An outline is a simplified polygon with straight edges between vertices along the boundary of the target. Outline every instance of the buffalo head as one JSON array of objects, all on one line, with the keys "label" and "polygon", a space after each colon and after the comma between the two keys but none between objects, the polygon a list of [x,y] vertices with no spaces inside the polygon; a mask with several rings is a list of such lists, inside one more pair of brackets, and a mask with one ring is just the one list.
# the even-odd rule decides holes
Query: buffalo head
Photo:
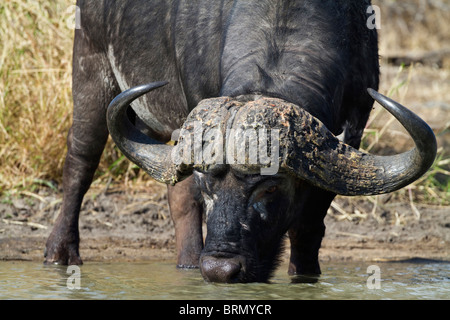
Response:
[{"label": "buffalo head", "polygon": [[435,136],[429,126],[416,115],[396,102],[370,89],[369,94],[398,119],[414,140],[416,147],[408,152],[392,156],[377,156],[362,152],[340,141],[321,122],[299,106],[280,99],[253,95],[234,97],[221,97],[203,100],[189,115],[182,127],[177,133],[177,144],[173,146],[153,140],[136,129],[127,118],[126,111],[131,102],[144,94],[165,84],[161,82],[137,87],[124,92],[113,101],[108,109],[108,127],[112,137],[124,154],[158,181],[168,184],[174,184],[193,174],[202,196],[207,220],[207,236],[199,264],[204,277],[211,281],[232,282],[263,281],[268,279],[275,266],[283,237],[303,202],[301,197],[307,197],[310,185],[341,195],[373,195],[391,192],[404,187],[424,174],[434,161],[436,150]]}]

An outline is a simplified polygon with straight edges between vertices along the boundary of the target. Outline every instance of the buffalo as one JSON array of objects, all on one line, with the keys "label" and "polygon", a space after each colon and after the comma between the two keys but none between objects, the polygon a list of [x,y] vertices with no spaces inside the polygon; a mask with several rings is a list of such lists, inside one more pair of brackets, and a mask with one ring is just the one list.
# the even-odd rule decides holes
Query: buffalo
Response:
[{"label": "buffalo", "polygon": [[[318,255],[325,229],[323,220],[335,195],[372,195],[392,192],[409,184],[425,173],[433,163],[436,153],[436,140],[430,127],[416,115],[398,103],[378,93],[379,67],[377,30],[366,23],[372,14],[370,1],[324,0],[217,0],[87,1],[79,0],[81,23],[75,34],[73,65],[73,124],[68,135],[68,147],[63,176],[64,199],[61,212],[46,243],[45,263],[80,264],[78,218],[83,197],[90,185],[109,134],[123,153],[156,180],[168,185],[168,200],[176,234],[177,266],[184,268],[199,267],[205,280],[215,282],[244,282],[267,281],[277,266],[286,233],[290,241],[289,274],[320,274]],[[394,115],[415,141],[415,149],[392,156],[375,156],[358,150],[374,99]],[[207,233],[203,242],[202,217],[206,217]]]}]

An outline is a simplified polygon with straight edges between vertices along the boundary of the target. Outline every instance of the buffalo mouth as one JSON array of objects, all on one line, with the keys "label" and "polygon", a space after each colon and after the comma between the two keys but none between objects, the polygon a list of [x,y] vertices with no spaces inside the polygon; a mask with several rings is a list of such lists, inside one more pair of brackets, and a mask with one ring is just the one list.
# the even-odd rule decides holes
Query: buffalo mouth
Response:
[{"label": "buffalo mouth", "polygon": [[238,254],[234,254],[225,252],[211,252],[206,254],[201,255],[199,264],[201,273],[204,279],[209,282],[228,283],[239,283],[246,282],[246,271],[247,269],[245,257]]},{"label": "buffalo mouth", "polygon": [[[395,191],[413,182],[425,173],[433,163],[436,156],[437,145],[433,131],[421,118],[400,104],[371,89],[367,92],[387,110],[394,115],[405,128],[415,142],[415,146],[412,150],[392,156],[378,156],[362,152],[342,142],[333,135],[322,122],[300,107],[280,99],[264,97],[259,97],[251,101],[245,101],[230,97],[221,97],[203,100],[191,112],[180,130],[177,145],[171,146],[152,139],[142,133],[131,124],[126,115],[126,109],[134,100],[153,90],[164,86],[167,82],[157,82],[133,88],[122,93],[111,102],[107,112],[108,128],[113,139],[124,154],[158,181],[168,184],[175,184],[192,174],[193,170],[206,171],[211,170],[218,165],[223,165],[223,160],[207,162],[195,155],[195,134],[198,130],[202,131],[201,137],[216,137],[203,139],[196,146],[201,150],[214,150],[218,138],[216,132],[223,132],[222,142],[227,142],[230,137],[227,133],[229,128],[238,128],[242,130],[264,128],[277,133],[265,147],[266,154],[270,154],[280,169],[321,188],[337,194],[350,196],[361,195],[374,195]],[[262,173],[261,169],[266,169],[271,165],[266,163],[253,163],[246,157],[240,162],[239,153],[227,154],[227,148],[223,148],[225,158],[241,170],[250,173]],[[184,153],[181,162],[177,156],[184,150],[191,150],[191,153]],[[195,125],[196,121],[203,124],[199,129]],[[278,150],[272,147],[278,143]]]},{"label": "buffalo mouth", "polygon": [[248,253],[243,252],[211,251],[201,253],[199,264],[200,271],[205,281],[216,283],[241,283],[264,282],[268,282],[271,277],[273,272],[278,265],[276,257],[271,261],[261,261],[258,263],[253,256]]}]

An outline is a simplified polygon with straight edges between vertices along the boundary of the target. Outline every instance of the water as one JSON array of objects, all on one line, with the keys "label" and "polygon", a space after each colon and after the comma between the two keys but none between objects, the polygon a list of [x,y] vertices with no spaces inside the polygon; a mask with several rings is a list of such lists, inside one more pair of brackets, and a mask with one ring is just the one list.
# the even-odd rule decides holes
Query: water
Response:
[{"label": "water", "polygon": [[37,262],[12,262],[2,261],[0,265],[0,300],[7,299],[162,299],[166,300],[229,299],[239,300],[254,299],[262,300],[285,299],[450,299],[450,263],[427,262],[417,263],[378,263],[368,269],[371,264],[363,262],[353,263],[322,263],[322,275],[318,278],[307,278],[299,279],[288,276],[286,264],[280,267],[270,283],[238,284],[215,284],[207,283],[202,279],[199,270],[176,270],[174,262],[160,261],[140,263],[86,263],[78,269],[68,270],[66,266],[46,266]]}]

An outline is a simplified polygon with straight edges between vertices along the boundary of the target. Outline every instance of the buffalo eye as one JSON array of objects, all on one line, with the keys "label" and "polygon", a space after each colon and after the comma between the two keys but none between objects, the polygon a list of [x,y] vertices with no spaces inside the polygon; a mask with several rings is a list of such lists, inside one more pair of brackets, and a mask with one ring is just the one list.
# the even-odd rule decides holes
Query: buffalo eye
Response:
[{"label": "buffalo eye", "polygon": [[271,194],[277,191],[278,190],[278,186],[274,186],[276,185],[268,187],[265,191],[267,194]]}]

